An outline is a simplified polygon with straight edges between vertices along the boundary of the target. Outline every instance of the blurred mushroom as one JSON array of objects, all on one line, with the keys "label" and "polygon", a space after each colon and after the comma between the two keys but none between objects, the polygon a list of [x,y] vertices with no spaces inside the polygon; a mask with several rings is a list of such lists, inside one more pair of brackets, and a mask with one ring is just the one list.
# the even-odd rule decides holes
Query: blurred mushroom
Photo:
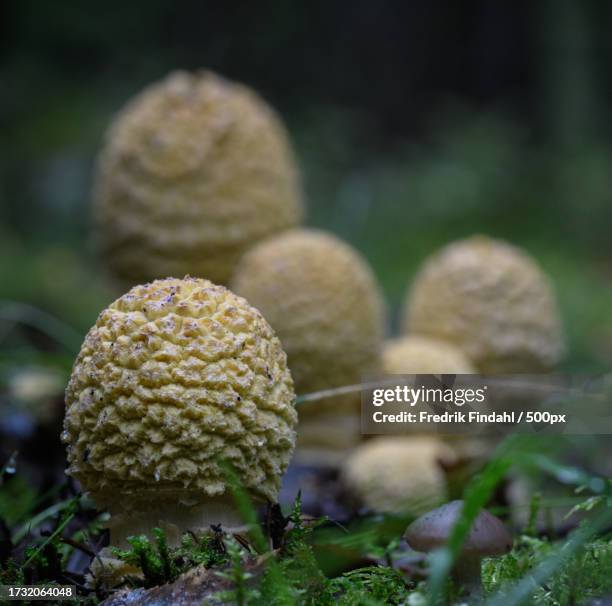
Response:
[{"label": "blurred mushroom", "polygon": [[[439,339],[413,334],[386,341],[383,347],[382,358],[382,369],[385,374],[420,375],[438,375],[445,374],[460,375],[473,374],[477,372],[475,367],[465,353],[454,344]],[[454,488],[462,489],[467,477],[472,474],[476,465],[492,450],[492,445],[485,437],[453,433],[445,434],[433,432],[438,439],[445,441],[453,449],[455,456],[453,460],[443,459],[442,465],[446,473],[450,496],[461,493]],[[424,430],[423,424],[406,427],[406,432],[423,434]]]},{"label": "blurred mushroom", "polygon": [[[458,587],[463,587],[468,595],[476,597],[482,594],[481,573],[482,558],[505,554],[510,550],[512,545],[512,536],[501,521],[486,510],[481,510],[474,520],[452,570],[452,577]],[[413,522],[407,529],[404,536],[409,546],[417,551],[429,553],[445,545],[462,512],[464,504],[463,500],[455,500],[425,514]]]},{"label": "blurred mushroom", "polygon": [[359,252],[332,234],[312,229],[292,229],[255,245],[240,260],[231,283],[232,289],[247,300],[260,311],[276,332],[288,357],[288,362],[298,395],[310,397],[299,404],[299,422],[295,460],[302,465],[337,468],[345,457],[347,452],[361,441],[359,392],[333,393],[327,391],[362,383],[363,376],[380,371],[380,357],[385,329],[385,305],[381,289],[371,268]]},{"label": "blurred mushroom", "polygon": [[383,348],[383,371],[388,374],[473,374],[475,370],[474,366],[464,353],[454,345],[437,339],[414,335],[404,337],[387,341]]},{"label": "blurred mushroom", "polygon": [[530,256],[518,248],[503,241],[483,236],[475,236],[448,245],[427,259],[414,281],[407,297],[403,314],[403,331],[446,341],[455,345],[466,353],[480,372],[488,374],[534,373],[549,371],[562,359],[565,349],[565,339],[554,290],[546,274]]},{"label": "blurred mushroom", "polygon": [[100,251],[107,266],[118,281],[130,285],[166,276],[190,274],[204,276],[218,283],[228,283],[239,257],[254,244],[264,238],[300,223],[303,212],[299,174],[285,128],[276,113],[253,90],[207,71],[196,72],[174,71],[163,79],[148,86],[124,106],[108,129],[97,166],[94,193],[94,216]]},{"label": "blurred mushroom", "polygon": [[343,480],[347,487],[364,504],[375,511],[400,513],[419,515],[444,501],[446,497],[446,489],[444,473],[439,463],[452,461],[454,454],[450,448],[436,438],[428,436],[417,437],[388,437],[374,439],[365,443],[355,450],[345,461],[341,472]]}]

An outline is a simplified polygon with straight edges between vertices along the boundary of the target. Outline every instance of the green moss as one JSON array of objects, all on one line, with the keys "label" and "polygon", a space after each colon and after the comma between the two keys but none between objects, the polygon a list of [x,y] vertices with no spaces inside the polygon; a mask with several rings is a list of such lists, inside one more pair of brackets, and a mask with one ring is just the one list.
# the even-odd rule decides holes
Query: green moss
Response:
[{"label": "green moss", "polygon": [[[612,540],[598,539],[587,544],[564,563],[562,567],[543,584],[537,585],[535,581],[529,604],[540,606],[566,606],[586,602],[589,597],[599,597],[612,592]],[[546,540],[523,536],[516,542],[515,548],[509,553],[501,558],[488,560],[483,563],[482,573],[483,583],[486,591],[491,594],[508,590],[517,582],[529,576],[535,567],[547,558],[561,550],[563,546]]]},{"label": "green moss", "polygon": [[405,603],[409,593],[410,587],[401,573],[395,569],[384,566],[370,566],[351,571],[329,581],[323,594],[321,604],[337,604],[341,606],[357,606],[364,603],[387,604],[392,605]]},{"label": "green moss", "polygon": [[164,531],[159,528],[153,528],[154,541],[152,543],[146,535],[128,537],[129,549],[123,550],[116,548],[111,548],[114,555],[125,562],[138,567],[142,570],[145,579],[140,582],[134,580],[133,584],[141,584],[145,587],[151,587],[175,581],[181,574],[197,566],[202,566],[209,568],[222,565],[228,561],[228,557],[225,546],[218,534],[213,532],[207,535],[200,537],[187,533],[183,535],[180,546],[176,548],[168,548]]}]

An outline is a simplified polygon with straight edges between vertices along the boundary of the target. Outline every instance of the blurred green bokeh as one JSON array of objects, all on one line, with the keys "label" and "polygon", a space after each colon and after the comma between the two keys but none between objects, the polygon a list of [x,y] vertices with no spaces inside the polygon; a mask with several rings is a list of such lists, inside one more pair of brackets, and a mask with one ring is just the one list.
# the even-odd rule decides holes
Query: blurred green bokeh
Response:
[{"label": "blurred green bokeh", "polygon": [[[173,3],[157,0],[146,3],[108,3],[93,10],[73,0],[58,6],[16,1],[5,6],[0,79],[4,84],[0,112],[3,128],[0,137],[0,299],[34,305],[82,335],[115,294],[96,258],[89,218],[90,191],[95,157],[111,115],[139,88],[176,67],[211,67],[256,87],[279,109],[291,131],[303,171],[310,224],[334,231],[360,249],[371,262],[387,294],[391,313],[390,330],[407,287],[424,258],[449,241],[482,231],[525,247],[549,273],[558,292],[570,342],[567,370],[599,371],[612,362],[612,283],[610,276],[612,205],[612,139],[607,112],[612,47],[600,25],[612,11],[594,2],[543,2],[537,10],[525,4],[507,10],[473,6],[462,11],[448,1],[436,16],[423,11],[424,2],[395,3],[385,9],[340,1],[332,4],[271,1],[232,12],[189,1],[179,9]],[[3,321],[0,337],[3,359],[15,359],[30,346],[19,330]],[[459,33],[471,41],[472,55],[460,50],[460,40],[446,36],[445,18],[452,19]],[[424,35],[416,40],[404,39],[415,27],[409,17],[421,14]],[[463,79],[455,74],[462,66],[471,70]],[[257,35],[251,26],[254,18],[262,29]],[[508,40],[495,39],[507,27]]]}]

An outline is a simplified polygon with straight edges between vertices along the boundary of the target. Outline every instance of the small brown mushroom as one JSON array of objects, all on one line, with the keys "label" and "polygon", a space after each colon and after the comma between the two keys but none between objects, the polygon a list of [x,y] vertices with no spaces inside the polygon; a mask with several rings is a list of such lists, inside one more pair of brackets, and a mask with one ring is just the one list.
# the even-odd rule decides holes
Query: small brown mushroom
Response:
[{"label": "small brown mushroom", "polygon": [[[486,510],[481,510],[474,520],[466,538],[459,556],[452,570],[452,577],[458,587],[463,587],[468,595],[476,597],[482,594],[481,575],[481,562],[483,558],[507,553],[512,548],[512,536],[501,521]],[[430,552],[445,545],[461,513],[464,504],[463,500],[455,500],[425,514],[413,522],[407,529],[404,537],[411,548],[421,552]]]}]

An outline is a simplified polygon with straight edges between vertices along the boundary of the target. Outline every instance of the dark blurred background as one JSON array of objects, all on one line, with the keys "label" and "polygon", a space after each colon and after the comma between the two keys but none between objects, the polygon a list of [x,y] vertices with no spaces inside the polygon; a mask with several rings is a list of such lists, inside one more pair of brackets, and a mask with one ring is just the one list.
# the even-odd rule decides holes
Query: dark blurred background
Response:
[{"label": "dark blurred background", "polygon": [[481,231],[526,247],[550,274],[558,290],[570,341],[569,370],[602,370],[612,362],[612,241],[612,36],[612,4],[593,0],[395,2],[274,0],[247,3],[191,1],[103,2],[17,0],[0,4],[0,299],[0,372],[13,376],[16,363],[56,364],[67,369],[84,332],[113,297],[97,265],[91,239],[89,213],[92,168],[106,125],[123,103],[146,84],[177,68],[209,68],[254,87],[277,108],[289,127],[301,163],[309,209],[308,223],[330,229],[353,243],[369,258],[387,294],[392,311],[396,310],[415,271],[424,258],[445,242]]}]

